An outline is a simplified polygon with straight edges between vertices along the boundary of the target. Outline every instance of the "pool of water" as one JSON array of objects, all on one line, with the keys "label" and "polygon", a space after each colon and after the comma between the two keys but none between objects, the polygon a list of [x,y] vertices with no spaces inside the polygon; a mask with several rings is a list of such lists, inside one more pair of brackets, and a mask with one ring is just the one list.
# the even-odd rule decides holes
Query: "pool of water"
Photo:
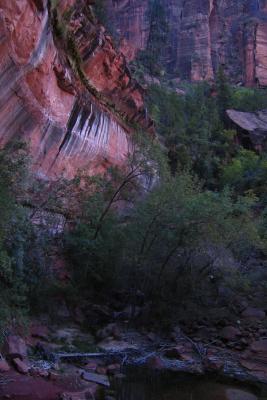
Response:
[{"label": "pool of water", "polygon": [[117,387],[117,392],[116,399],[119,400],[262,400],[267,398],[259,393],[259,391],[255,391],[250,388],[232,384],[227,384],[210,381],[185,377],[167,379],[157,376],[146,378],[138,376],[137,378],[132,375],[121,382]]}]

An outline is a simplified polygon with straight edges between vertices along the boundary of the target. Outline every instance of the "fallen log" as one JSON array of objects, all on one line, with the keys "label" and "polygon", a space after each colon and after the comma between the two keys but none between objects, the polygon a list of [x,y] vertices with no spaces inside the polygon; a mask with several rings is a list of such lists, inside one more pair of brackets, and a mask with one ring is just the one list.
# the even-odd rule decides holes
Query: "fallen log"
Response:
[{"label": "fallen log", "polygon": [[98,352],[100,353],[53,353],[53,354],[57,359],[68,358],[91,358],[100,357],[104,357],[110,354],[108,353],[102,353]]},{"label": "fallen log", "polygon": [[53,358],[57,361],[59,361],[63,359],[67,360],[68,359],[72,359],[91,358],[109,358],[109,357],[113,358],[115,357],[125,359],[125,357],[131,356],[135,355],[135,356],[139,355],[140,357],[140,351],[133,349],[128,349],[130,350],[125,350],[117,351],[119,350],[90,353],[53,353]]}]

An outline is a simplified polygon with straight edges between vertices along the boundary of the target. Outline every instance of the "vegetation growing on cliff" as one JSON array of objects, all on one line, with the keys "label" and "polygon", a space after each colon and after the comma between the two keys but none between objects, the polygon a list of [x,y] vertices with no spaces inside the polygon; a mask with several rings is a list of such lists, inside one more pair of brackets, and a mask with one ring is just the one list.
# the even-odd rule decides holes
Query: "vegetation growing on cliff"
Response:
[{"label": "vegetation growing on cliff", "polygon": [[97,0],[93,6],[93,9],[96,17],[99,23],[104,26],[107,31],[112,37],[116,45],[117,43],[118,45],[118,35],[114,26],[109,17],[107,13],[106,4],[105,0]]}]

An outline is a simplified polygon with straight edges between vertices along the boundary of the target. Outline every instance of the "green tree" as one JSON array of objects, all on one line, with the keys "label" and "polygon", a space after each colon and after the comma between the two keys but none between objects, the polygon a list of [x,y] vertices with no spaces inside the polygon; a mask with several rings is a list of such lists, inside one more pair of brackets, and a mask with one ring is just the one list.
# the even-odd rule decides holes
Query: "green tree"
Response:
[{"label": "green tree", "polygon": [[219,114],[217,100],[211,94],[211,89],[207,83],[187,87],[184,95],[179,95],[172,91],[159,86],[154,85],[149,88],[148,98],[148,102],[151,113],[155,121],[156,127],[163,139],[169,151],[170,162],[173,174],[178,168],[187,169],[192,169],[199,177],[205,181],[206,186],[212,189],[218,187],[221,166],[228,162],[235,153],[237,146],[234,141],[235,132],[225,128]]},{"label": "green tree", "polygon": [[267,175],[267,159],[266,153],[258,154],[250,150],[240,149],[230,162],[222,168],[221,179],[221,185],[224,186],[228,185],[234,189],[237,194],[243,194],[247,192],[251,192],[260,199],[260,204],[266,204],[267,198],[267,187],[266,183]]},{"label": "green tree", "polygon": [[232,95],[231,88],[229,84],[223,68],[220,64],[218,71],[216,79],[217,101],[219,114],[222,121],[226,123],[226,110],[231,107],[231,101]]},{"label": "green tree", "polygon": [[235,88],[232,90],[231,107],[238,110],[247,112],[251,112],[261,110],[267,108],[267,93],[266,89],[248,88],[241,87],[239,88]]},{"label": "green tree", "polygon": [[[82,191],[79,200],[81,212],[77,215],[74,229],[66,237],[66,243],[67,253],[72,262],[72,267],[73,286],[88,293],[88,286],[92,289],[101,287],[104,291],[116,279],[116,269],[119,265],[119,258],[124,245],[123,231],[124,219],[133,207],[137,198],[141,196],[153,186],[153,182],[166,174],[166,170],[164,158],[157,144],[141,135],[136,135],[133,146],[129,153],[127,165],[122,169],[115,167],[110,168],[105,175],[92,177],[82,176],[77,181],[78,185],[86,189]],[[74,265],[80,264],[78,270]],[[119,212],[123,207],[124,213]]]},{"label": "green tree", "polygon": [[6,323],[12,321],[15,317],[19,317],[23,315],[26,309],[26,296],[25,298],[26,289],[22,277],[22,263],[24,239],[22,234],[25,230],[25,215],[21,206],[17,204],[16,199],[21,197],[25,189],[25,183],[27,180],[27,170],[28,160],[26,148],[22,143],[12,143],[3,150],[0,151],[0,213],[1,217],[0,222],[0,295],[1,301],[0,324],[0,329],[4,329]]},{"label": "green tree", "polygon": [[[228,267],[228,257],[222,257],[222,253],[228,253],[237,260],[245,258],[253,248],[261,248],[262,244],[257,225],[252,216],[253,197],[236,197],[226,190],[220,193],[205,190],[197,179],[187,172],[179,172],[174,176],[164,175],[160,181],[148,190],[145,197],[137,196],[132,207],[120,214],[115,206],[114,195],[118,188],[102,180],[98,183],[97,190],[89,196],[84,216],[76,221],[75,229],[68,235],[66,243],[69,256],[72,262],[72,287],[76,290],[76,294],[86,299],[93,295],[107,294],[114,290],[127,293],[134,311],[139,292],[143,294],[146,302],[152,305],[150,316],[154,322],[164,309],[165,316],[178,312],[181,305],[191,300],[195,305],[204,304],[210,286],[209,275],[220,276],[224,274],[223,269]],[[97,237],[95,233],[101,216],[112,199],[113,205],[105,215]],[[120,191],[120,201],[129,197]],[[227,270],[228,277],[235,272]],[[220,266],[223,262],[223,268],[218,266],[218,259]],[[131,199],[133,193],[131,188]]]}]

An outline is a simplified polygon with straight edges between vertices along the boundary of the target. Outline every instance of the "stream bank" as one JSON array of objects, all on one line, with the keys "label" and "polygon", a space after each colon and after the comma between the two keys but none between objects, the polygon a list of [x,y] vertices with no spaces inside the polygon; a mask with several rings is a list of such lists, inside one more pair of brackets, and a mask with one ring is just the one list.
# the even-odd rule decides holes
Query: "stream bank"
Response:
[{"label": "stream bank", "polygon": [[[0,400],[8,399],[19,400],[72,400],[105,399],[134,400],[134,397],[120,397],[120,388],[127,387],[126,391],[131,391],[134,386],[142,387],[145,392],[153,389],[146,383],[136,383],[136,376],[152,376],[155,381],[171,379],[174,393],[178,393],[177,382],[184,382],[188,391],[194,381],[195,390],[200,390],[202,384],[206,381],[212,394],[212,384],[219,382],[226,384],[228,389],[238,384],[237,390],[252,390],[260,400],[267,394],[267,339],[263,336],[258,338],[252,337],[245,349],[240,349],[244,336],[233,327],[221,328],[221,338],[216,341],[210,337],[208,341],[187,334],[181,328],[177,327],[167,335],[160,334],[143,330],[139,331],[120,323],[109,323],[94,333],[84,332],[78,324],[63,326],[55,325],[48,328],[38,320],[32,324],[27,335],[23,337],[17,333],[7,335],[2,351],[2,358],[0,362]],[[135,378],[129,381],[129,369],[134,370]],[[118,388],[114,391],[114,382]],[[231,397],[236,400],[243,397]],[[143,400],[148,399],[144,393]]]}]

